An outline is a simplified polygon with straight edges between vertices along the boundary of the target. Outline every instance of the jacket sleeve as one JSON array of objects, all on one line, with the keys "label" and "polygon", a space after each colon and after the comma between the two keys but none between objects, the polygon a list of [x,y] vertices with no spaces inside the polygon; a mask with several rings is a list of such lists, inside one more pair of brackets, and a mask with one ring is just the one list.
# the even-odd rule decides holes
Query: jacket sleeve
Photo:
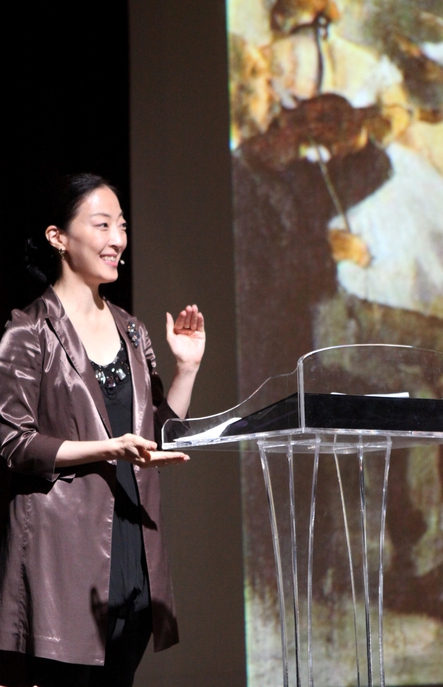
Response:
[{"label": "jacket sleeve", "polygon": [[164,390],[162,382],[156,368],[156,360],[151,341],[146,328],[143,324],[140,324],[140,328],[141,342],[149,370],[151,381],[152,396],[154,411],[154,429],[155,441],[160,449],[162,440],[161,431],[164,424],[168,419],[178,417],[174,411],[170,408],[164,395]]},{"label": "jacket sleeve", "polygon": [[42,353],[38,328],[24,312],[15,310],[0,343],[0,451],[8,466],[13,471],[39,475],[51,481],[56,479],[54,472],[55,458],[63,439],[52,437],[39,433],[38,416],[42,374]]}]

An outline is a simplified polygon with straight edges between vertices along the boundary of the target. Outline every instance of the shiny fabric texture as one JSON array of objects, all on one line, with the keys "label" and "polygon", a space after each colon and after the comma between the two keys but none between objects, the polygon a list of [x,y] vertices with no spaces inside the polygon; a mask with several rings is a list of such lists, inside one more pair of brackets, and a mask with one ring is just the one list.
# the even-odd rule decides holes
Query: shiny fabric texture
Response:
[{"label": "shiny fabric texture", "polygon": [[[0,550],[0,650],[25,653],[66,662],[93,665],[103,665],[109,581],[116,465],[106,461],[61,469],[54,467],[57,451],[64,440],[100,440],[112,436],[103,397],[85,350],[52,287],[24,311],[14,311],[0,344],[0,440],[1,454],[11,473],[11,488],[8,519]],[[169,566],[162,533],[158,469],[139,470],[136,466],[135,471],[142,510],[142,523],[152,602],[154,651],[161,650],[177,642],[178,636]],[[166,419],[175,416],[164,399],[161,382],[155,371],[155,358],[146,327],[121,309],[108,303],[119,331],[127,346],[133,384],[133,432],[152,440]],[[128,335],[130,331],[139,333],[139,345],[135,346]]]}]

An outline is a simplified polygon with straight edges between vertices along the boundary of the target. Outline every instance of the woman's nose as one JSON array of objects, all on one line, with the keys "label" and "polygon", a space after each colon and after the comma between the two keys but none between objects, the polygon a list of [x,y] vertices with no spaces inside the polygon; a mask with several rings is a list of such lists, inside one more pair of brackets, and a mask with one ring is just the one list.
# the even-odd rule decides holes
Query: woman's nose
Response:
[{"label": "woman's nose", "polygon": [[116,225],[113,225],[110,240],[111,245],[118,247],[125,247],[127,242],[127,237],[126,232]]}]

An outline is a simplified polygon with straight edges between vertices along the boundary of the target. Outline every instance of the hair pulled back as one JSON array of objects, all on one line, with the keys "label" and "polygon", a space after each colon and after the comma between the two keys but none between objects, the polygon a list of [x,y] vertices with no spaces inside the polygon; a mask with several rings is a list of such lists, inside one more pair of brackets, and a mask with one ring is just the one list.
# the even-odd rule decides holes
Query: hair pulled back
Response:
[{"label": "hair pulled back", "polygon": [[27,240],[25,250],[25,265],[31,275],[44,285],[53,284],[60,275],[61,261],[59,254],[46,239],[45,230],[49,225],[54,225],[63,231],[67,231],[76,214],[79,207],[89,194],[101,187],[108,187],[117,194],[116,190],[101,176],[89,173],[80,173],[65,176],[53,181],[47,188],[40,199],[41,207],[40,206],[38,227]]}]

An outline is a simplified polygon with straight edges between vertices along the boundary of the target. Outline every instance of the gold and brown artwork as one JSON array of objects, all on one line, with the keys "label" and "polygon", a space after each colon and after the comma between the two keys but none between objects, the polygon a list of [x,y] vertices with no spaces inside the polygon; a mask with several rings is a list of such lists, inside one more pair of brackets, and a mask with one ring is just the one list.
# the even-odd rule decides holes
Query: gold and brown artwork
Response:
[{"label": "gold and brown artwork", "polygon": [[[231,133],[239,350],[240,397],[244,399],[270,376],[293,371],[300,356],[315,349],[342,344],[365,343],[403,344],[443,351],[443,0],[227,0],[230,66]],[[407,450],[394,456],[388,503],[387,544],[389,551],[385,590],[387,634],[385,658],[387,685],[443,685],[443,454],[435,448],[421,455]],[[275,574],[261,472],[257,457],[243,457],[249,685],[255,687],[279,684],[280,676],[270,670],[279,644],[277,614],[272,603]],[[322,608],[338,614],[339,563],[326,552],[318,573],[330,582]],[[325,661],[323,687],[347,685],[336,663]]]}]

